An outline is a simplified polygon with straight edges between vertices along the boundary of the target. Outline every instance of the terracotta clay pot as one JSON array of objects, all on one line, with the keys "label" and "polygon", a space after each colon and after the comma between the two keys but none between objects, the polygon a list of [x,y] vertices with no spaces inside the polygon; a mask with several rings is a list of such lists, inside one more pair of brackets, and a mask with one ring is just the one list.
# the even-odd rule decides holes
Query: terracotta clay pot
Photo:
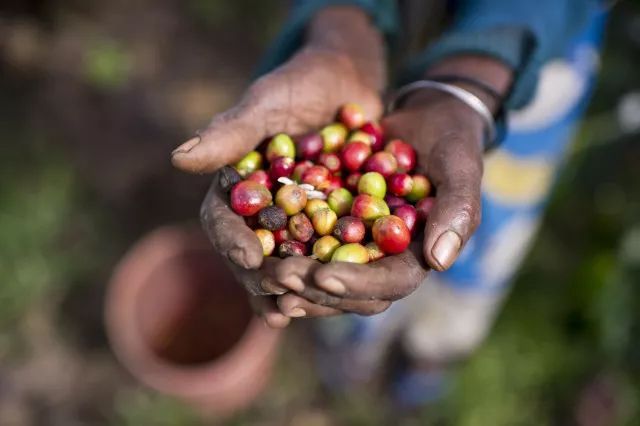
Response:
[{"label": "terracotta clay pot", "polygon": [[191,404],[203,413],[221,415],[227,415],[248,406],[266,386],[276,354],[280,332],[266,327],[262,321],[253,315],[244,290],[234,280],[221,257],[215,253],[200,229],[174,226],[161,228],[151,233],[134,245],[117,266],[110,282],[106,300],[105,317],[108,336],[115,354],[124,365],[138,380],[157,391],[177,397]]}]

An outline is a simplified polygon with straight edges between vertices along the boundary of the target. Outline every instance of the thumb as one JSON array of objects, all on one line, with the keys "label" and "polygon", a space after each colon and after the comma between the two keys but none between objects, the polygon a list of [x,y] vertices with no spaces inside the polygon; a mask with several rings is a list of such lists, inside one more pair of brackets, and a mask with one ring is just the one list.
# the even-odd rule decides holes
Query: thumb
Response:
[{"label": "thumb", "polygon": [[236,106],[229,110],[215,116],[207,128],[198,132],[196,136],[181,145],[172,152],[171,157],[172,164],[177,168],[190,173],[210,173],[225,165],[239,160],[244,155],[255,147],[266,135],[264,120],[256,106],[245,103]]},{"label": "thumb", "polygon": [[441,271],[448,269],[454,262],[465,244],[479,225],[481,216],[481,193],[482,159],[479,144],[469,143],[453,140],[447,140],[445,146],[444,152],[434,153],[435,161],[430,161],[431,170],[430,174],[437,188],[436,201],[433,209],[429,214],[425,228],[425,236],[423,250],[426,261],[436,270]]}]

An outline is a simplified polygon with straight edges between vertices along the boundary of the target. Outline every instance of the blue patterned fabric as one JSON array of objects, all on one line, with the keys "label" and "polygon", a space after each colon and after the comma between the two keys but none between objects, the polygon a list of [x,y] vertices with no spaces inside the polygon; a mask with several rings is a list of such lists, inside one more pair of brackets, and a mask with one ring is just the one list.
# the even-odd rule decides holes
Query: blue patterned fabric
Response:
[{"label": "blue patterned fabric", "polygon": [[[582,34],[573,39],[562,56],[548,61],[541,68],[540,80],[537,91],[527,108],[510,114],[509,121],[510,132],[501,147],[487,155],[483,183],[483,217],[481,225],[452,268],[444,273],[432,273],[427,280],[436,280],[455,294],[499,300],[504,296],[534,236],[555,178],[564,161],[566,152],[589,100],[598,66],[598,53],[606,15],[603,9],[593,13]],[[319,321],[317,328],[320,352],[320,369],[330,387],[341,388],[349,382],[366,380],[378,367],[385,346],[409,327],[418,328],[417,333],[431,334],[427,327],[443,327],[442,333],[448,333],[446,321],[430,323],[417,316],[406,316],[409,305],[420,306],[426,316],[430,315],[430,304],[446,304],[448,300],[429,300],[430,296],[417,293],[402,301],[394,303],[388,311],[375,317],[346,316]],[[404,403],[411,404],[428,400],[439,393],[434,389],[433,372],[422,378],[422,373],[408,369],[397,379],[395,396]],[[492,318],[492,310],[481,314]],[[474,338],[473,332],[467,337]]]}]

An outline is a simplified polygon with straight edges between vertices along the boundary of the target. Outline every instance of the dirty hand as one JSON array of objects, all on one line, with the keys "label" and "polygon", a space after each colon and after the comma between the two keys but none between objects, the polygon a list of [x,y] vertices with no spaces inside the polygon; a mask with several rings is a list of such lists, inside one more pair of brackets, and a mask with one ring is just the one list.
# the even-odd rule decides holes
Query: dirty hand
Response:
[{"label": "dirty hand", "polygon": [[[370,22],[368,16],[356,7],[327,7],[315,16],[307,31],[306,45],[284,65],[259,79],[247,90],[240,103],[215,117],[207,128],[174,150],[171,161],[177,168],[194,173],[214,172],[224,165],[237,161],[267,137],[281,132],[298,135],[318,128],[331,120],[340,106],[349,102],[360,103],[369,119],[378,119],[383,109],[379,96],[385,84],[385,61],[382,37]],[[279,278],[291,275],[293,262],[271,258],[263,259],[261,244],[252,231],[229,207],[227,195],[221,193],[216,176],[203,205],[201,213],[203,225],[216,249],[230,260],[237,277],[254,296],[282,293],[286,290],[278,284]],[[276,311],[273,298],[254,298],[267,321],[273,327],[286,326],[289,319]]]},{"label": "dirty hand", "polygon": [[[312,266],[306,258],[291,259],[299,265],[294,271],[312,271],[298,280],[296,272],[280,281],[284,286],[293,291],[278,297],[278,304],[282,313],[290,317],[308,317],[334,315],[350,312],[369,314],[381,312],[394,301],[411,293],[425,277],[424,260],[433,270],[444,271],[452,265],[480,222],[481,210],[481,181],[483,169],[483,151],[484,125],[478,114],[465,104],[448,94],[429,90],[424,90],[410,95],[402,107],[382,120],[387,137],[402,139],[413,145],[417,151],[418,171],[427,175],[437,190],[436,201],[424,228],[424,239],[412,243],[411,250],[365,265],[334,263]],[[457,74],[475,77],[490,84],[500,93],[506,93],[511,82],[511,70],[499,62],[488,58],[462,56],[448,59],[430,69],[427,75]],[[483,100],[493,112],[500,106],[498,101],[472,86],[459,84]]]}]

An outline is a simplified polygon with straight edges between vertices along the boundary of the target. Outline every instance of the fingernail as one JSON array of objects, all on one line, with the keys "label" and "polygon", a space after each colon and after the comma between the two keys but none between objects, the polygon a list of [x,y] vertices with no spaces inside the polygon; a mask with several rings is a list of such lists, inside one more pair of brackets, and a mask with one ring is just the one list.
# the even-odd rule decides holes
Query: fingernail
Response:
[{"label": "fingernail", "polygon": [[303,292],[305,287],[304,283],[300,277],[296,275],[290,275],[280,282],[288,288],[294,291],[299,293]]},{"label": "fingernail", "polygon": [[183,153],[181,154],[187,153],[195,146],[200,142],[200,136],[195,136],[184,143],[175,149],[173,150],[171,155],[176,155],[174,154]]},{"label": "fingernail", "polygon": [[343,283],[338,280],[334,278],[328,278],[323,281],[318,283],[318,286],[327,291],[336,295],[343,295],[346,293],[346,289]]},{"label": "fingernail", "polygon": [[227,255],[231,262],[232,262],[238,266],[246,269],[247,268],[245,258],[244,250],[240,248],[235,248],[231,250],[230,250]]},{"label": "fingernail", "polygon": [[280,286],[273,282],[273,280],[269,278],[265,278],[261,281],[260,285],[264,291],[265,291],[273,295],[280,295],[285,294],[288,290]]},{"label": "fingernail", "polygon": [[440,267],[441,270],[446,270],[453,264],[458,254],[462,244],[461,238],[455,231],[448,230],[441,235],[433,246],[431,253]]},{"label": "fingernail", "polygon": [[306,312],[304,309],[297,307],[295,308],[294,308],[289,312],[288,316],[293,318],[297,318],[306,316]]}]

